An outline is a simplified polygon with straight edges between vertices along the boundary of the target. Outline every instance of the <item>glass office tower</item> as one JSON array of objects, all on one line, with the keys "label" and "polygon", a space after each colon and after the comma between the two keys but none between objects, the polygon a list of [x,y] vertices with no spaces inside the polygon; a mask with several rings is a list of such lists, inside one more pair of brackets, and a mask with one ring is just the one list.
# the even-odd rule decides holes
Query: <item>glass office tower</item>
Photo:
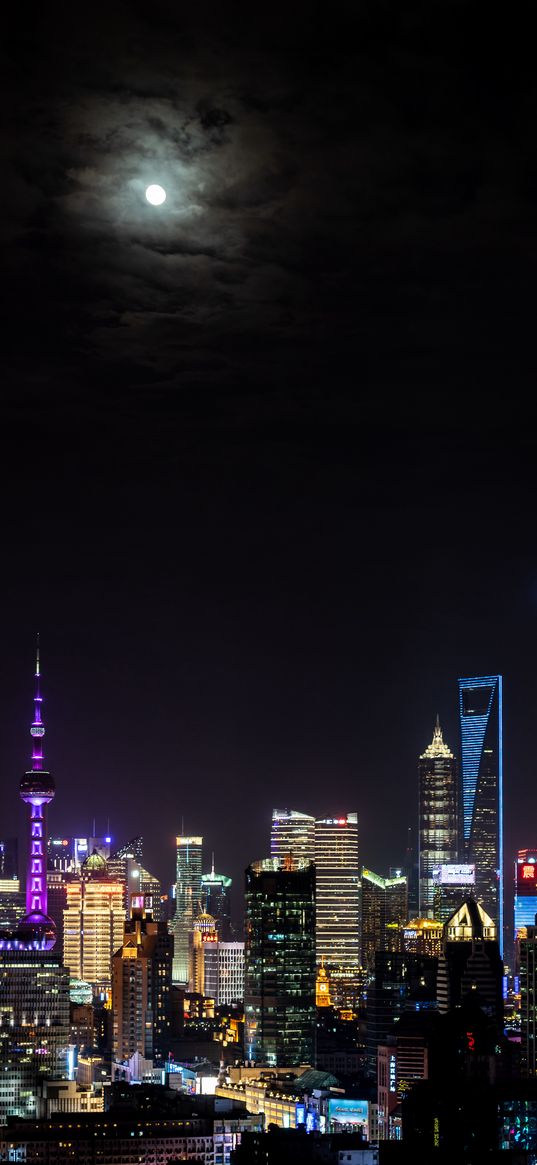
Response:
[{"label": "glass office tower", "polygon": [[271,857],[282,860],[291,853],[295,860],[313,861],[315,854],[315,818],[296,810],[286,809],[274,809],[272,816],[271,839]]},{"label": "glass office tower", "polygon": [[537,848],[519,850],[515,864],[514,909],[514,934],[516,939],[518,932],[522,929],[529,926],[535,926],[535,917],[537,913]]},{"label": "glass office tower", "polygon": [[537,848],[518,850],[514,873],[513,948],[513,969],[516,976],[519,972],[521,941],[527,938],[530,927],[535,928],[535,922],[537,915]]},{"label": "glass office tower", "polygon": [[461,741],[460,764],[460,844],[459,859],[476,866],[475,894],[497,923],[498,939],[503,950],[503,813],[502,694],[502,676],[490,676],[459,679],[459,708]]},{"label": "glass office tower", "polygon": [[457,786],[456,760],[448,745],[444,742],[438,716],[432,741],[420,757],[418,769],[419,779],[419,917],[424,918],[435,918],[434,907],[435,884],[433,872],[439,866],[456,862],[458,851]]},{"label": "glass office tower", "polygon": [[9,1115],[35,1118],[37,1114],[39,1081],[46,1077],[61,1078],[67,1075],[68,1044],[70,1039],[69,1018],[69,986],[70,972],[56,953],[40,950],[28,951],[4,949],[0,951],[0,1124],[5,1124]]},{"label": "glass office tower", "polygon": [[351,973],[360,967],[360,892],[358,840],[358,820],[356,812],[334,817],[318,819],[315,824],[316,910],[317,914],[316,935],[317,961],[324,960],[329,969],[335,967],[345,967]]},{"label": "glass office tower", "polygon": [[188,985],[190,970],[189,947],[189,938],[194,918],[199,912],[202,895],[202,848],[203,838],[199,836],[180,836],[176,838],[177,850],[176,879],[176,913],[170,924],[170,930],[174,938],[173,983]]},{"label": "glass office tower", "polygon": [[521,1004],[521,1074],[535,1079],[537,1072],[537,925],[529,925],[520,939],[520,982]]},{"label": "glass office tower", "polygon": [[230,899],[232,879],[226,875],[215,872],[213,860],[211,872],[201,876],[202,902],[204,910],[215,919],[219,942],[231,942],[231,906]]},{"label": "glass office tower", "polygon": [[379,951],[396,951],[400,949],[401,937],[401,927],[407,922],[408,890],[407,876],[402,874],[390,877],[383,877],[364,867],[362,871],[362,927],[362,964],[369,969],[374,968],[375,953]]},{"label": "glass office tower", "polygon": [[311,862],[294,862],[289,857],[283,862],[270,858],[250,864],[246,872],[245,981],[245,1056],[256,1063],[271,1066],[314,1064],[316,1019],[315,992],[315,887],[314,868]]}]

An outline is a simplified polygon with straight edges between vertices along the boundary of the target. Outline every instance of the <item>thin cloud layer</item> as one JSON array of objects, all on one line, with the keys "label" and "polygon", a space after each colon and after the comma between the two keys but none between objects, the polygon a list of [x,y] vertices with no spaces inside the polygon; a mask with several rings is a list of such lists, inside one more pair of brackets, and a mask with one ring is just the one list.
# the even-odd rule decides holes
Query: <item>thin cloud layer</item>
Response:
[{"label": "thin cloud layer", "polygon": [[[516,217],[529,215],[531,191],[512,126],[523,132],[531,96],[515,88],[500,105],[488,69],[473,56],[477,25],[473,6],[466,6],[466,43],[456,36],[462,8],[446,0],[436,7],[436,24],[420,5],[404,19],[391,3],[379,14],[369,5],[341,5],[324,31],[299,7],[291,18],[257,26],[236,14],[234,26],[180,13],[170,4],[92,12],[85,27],[66,9],[40,18],[34,31],[8,39],[13,105],[11,204],[8,220],[8,341],[15,384],[42,379],[105,383],[115,374],[128,384],[267,382],[334,370],[360,387],[372,377],[392,385],[394,360],[399,363],[403,380],[444,374],[452,346],[478,358],[482,334],[495,321],[502,299],[512,299],[515,282],[530,275],[518,243]],[[156,180],[168,191],[164,206],[149,207],[144,188]],[[478,70],[487,84],[487,101],[480,101]],[[25,82],[16,69],[17,54],[27,62]],[[32,345],[20,342],[30,330]]]}]

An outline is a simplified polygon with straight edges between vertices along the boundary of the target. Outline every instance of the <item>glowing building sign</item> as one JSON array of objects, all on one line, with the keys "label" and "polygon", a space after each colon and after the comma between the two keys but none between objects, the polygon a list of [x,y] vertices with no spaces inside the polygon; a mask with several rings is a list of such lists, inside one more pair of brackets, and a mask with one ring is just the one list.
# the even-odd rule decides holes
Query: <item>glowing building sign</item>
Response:
[{"label": "glowing building sign", "polygon": [[328,1118],[332,1129],[336,1125],[362,1125],[367,1132],[369,1113],[369,1101],[365,1100],[343,1099],[330,1099],[328,1103]]},{"label": "glowing building sign", "polygon": [[440,865],[433,870],[433,877],[436,882],[442,885],[475,885],[475,864],[455,864],[451,863]]}]

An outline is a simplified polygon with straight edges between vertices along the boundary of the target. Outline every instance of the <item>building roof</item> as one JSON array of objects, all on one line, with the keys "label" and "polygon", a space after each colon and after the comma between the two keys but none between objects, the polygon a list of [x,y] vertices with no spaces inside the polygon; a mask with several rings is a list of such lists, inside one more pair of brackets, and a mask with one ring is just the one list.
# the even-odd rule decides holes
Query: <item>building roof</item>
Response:
[{"label": "building roof", "polygon": [[494,921],[485,911],[481,905],[472,896],[467,895],[462,902],[445,923],[444,934],[448,941],[470,941],[476,939],[496,939],[497,935]]},{"label": "building roof", "polygon": [[454,755],[451,751],[447,744],[443,741],[443,737],[438,715],[437,714],[436,724],[434,729],[432,742],[425,750],[423,754],[421,754],[420,759],[437,758],[442,757],[450,759],[454,759]]},{"label": "building roof", "polygon": [[106,872],[108,867],[107,861],[99,851],[95,850],[88,856],[82,864],[82,869],[98,872]]},{"label": "building roof", "polygon": [[298,1089],[309,1092],[315,1089],[329,1089],[332,1087],[340,1087],[340,1081],[331,1073],[309,1068],[304,1071],[294,1082]]}]

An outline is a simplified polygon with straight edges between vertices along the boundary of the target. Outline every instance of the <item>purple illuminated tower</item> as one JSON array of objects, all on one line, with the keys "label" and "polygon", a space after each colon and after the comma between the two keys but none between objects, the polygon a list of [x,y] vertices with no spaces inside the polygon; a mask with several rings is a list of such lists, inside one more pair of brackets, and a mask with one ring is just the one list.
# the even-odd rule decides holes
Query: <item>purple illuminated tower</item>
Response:
[{"label": "purple illuminated tower", "polygon": [[46,806],[55,796],[55,784],[51,774],[44,769],[43,742],[45,731],[41,713],[39,642],[38,636],[36,659],[36,691],[34,699],[34,717],[30,731],[32,738],[32,770],[26,772],[20,783],[20,796],[30,807],[30,826],[26,892],[26,914],[20,924],[20,929],[33,932],[33,945],[43,949],[53,948],[56,938],[54,921],[47,916],[47,876],[46,872],[47,854]]}]

